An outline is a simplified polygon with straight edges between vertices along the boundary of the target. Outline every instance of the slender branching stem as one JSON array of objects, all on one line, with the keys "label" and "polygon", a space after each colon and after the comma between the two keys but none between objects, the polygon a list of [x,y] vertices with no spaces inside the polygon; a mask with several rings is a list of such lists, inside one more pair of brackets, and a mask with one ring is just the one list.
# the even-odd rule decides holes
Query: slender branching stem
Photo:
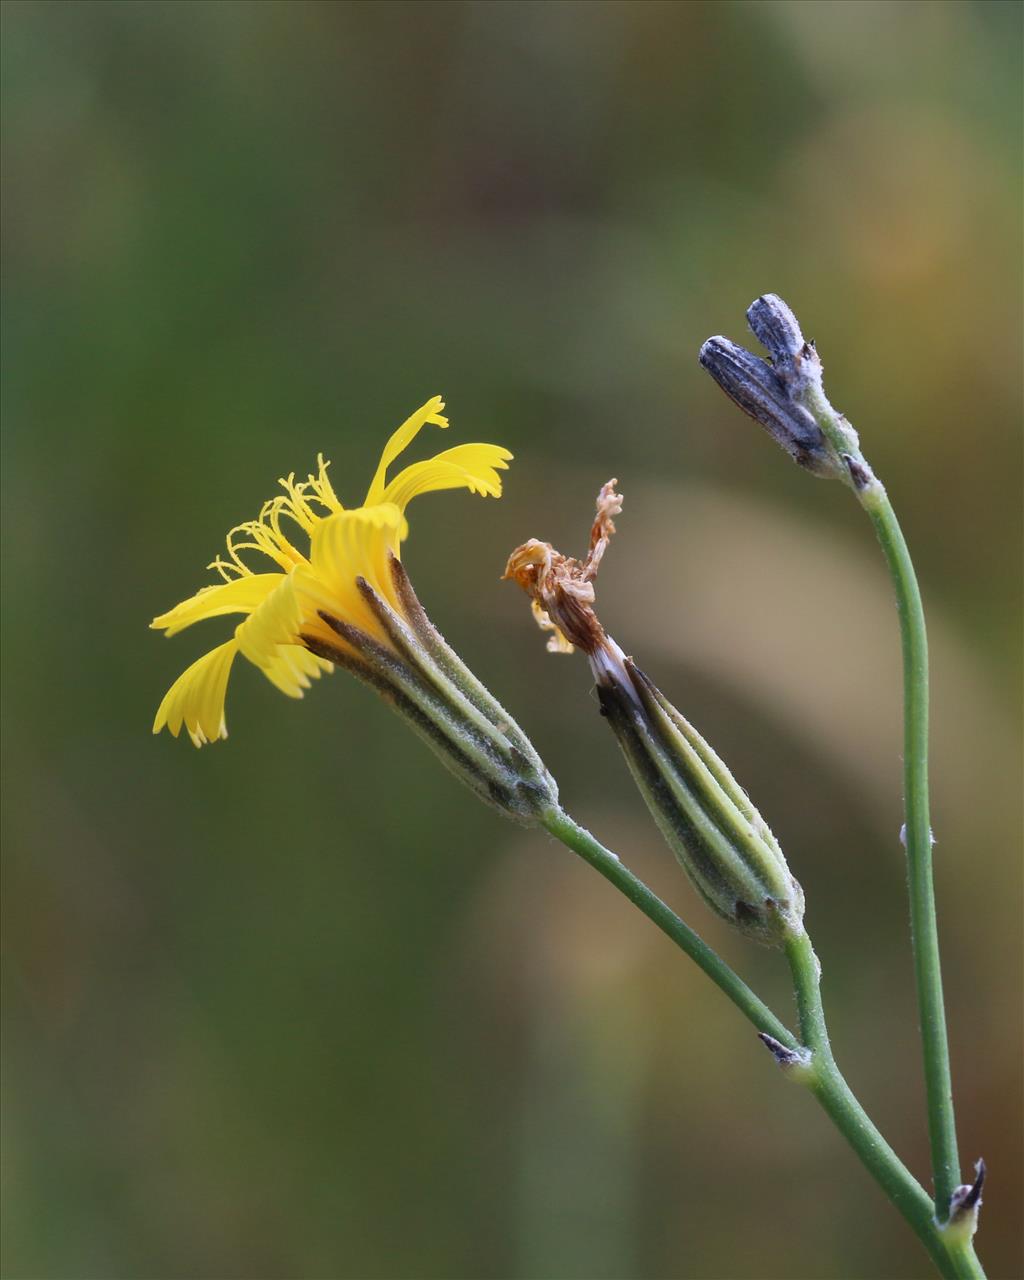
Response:
[{"label": "slender branching stem", "polygon": [[926,628],[920,592],[906,542],[888,496],[861,452],[857,433],[830,403],[823,390],[821,361],[812,343],[805,342],[796,316],[778,295],[766,294],[757,299],[747,311],[749,326],[771,357],[766,361],[722,337],[710,338],[701,348],[700,361],[731,399],[764,427],[796,461],[817,475],[841,479],[851,488],[872,521],[892,576],[901,631],[904,697],[904,825],[902,837],[907,855],[912,945],[922,1041],[933,1185],[931,1199],[901,1164],[850,1093],[832,1057],[820,996],[820,970],[806,933],[792,934],[785,945],[795,983],[803,1047],[799,1054],[776,1053],[781,1066],[808,1085],[866,1165],[926,1245],[944,1276],[982,1276],[972,1243],[984,1174],[983,1163],[976,1166],[977,1180],[969,1187],[961,1186],[940,963],[933,878],[928,775],[928,658]]},{"label": "slender branching stem", "polygon": [[595,869],[637,907],[709,976],[754,1027],[778,1043],[778,1052],[793,1051],[784,1071],[807,1087],[854,1150],[866,1168],[925,1245],[944,1280],[985,1280],[969,1240],[945,1236],[935,1219],[931,1199],[882,1136],[848,1086],[832,1056],[820,993],[820,968],[806,933],[792,938],[785,948],[795,983],[800,1036],[796,1038],[741,978],[613,853],[561,809],[548,810],[542,822],[548,831]]},{"label": "slender branching stem", "polygon": [[[961,1181],[939,951],[932,862],[932,839],[929,811],[928,746],[928,652],[925,619],[919,587],[907,544],[885,489],[860,454],[848,458],[851,486],[873,523],[893,580],[901,632],[904,694],[904,764],[905,842],[907,858],[912,942],[922,1041],[936,1218],[942,1223],[948,1219],[952,1194]],[[822,392],[812,392],[805,401],[827,437],[838,445],[844,440],[841,422]]]},{"label": "slender branching stem", "polygon": [[592,866],[632,902],[702,970],[753,1025],[757,1030],[770,1036],[788,1049],[797,1049],[798,1040],[716,952],[711,948],[609,850],[561,809],[552,809],[545,814],[544,825],[548,831]]},{"label": "slender branching stem", "polygon": [[969,1238],[957,1238],[946,1233],[936,1220],[930,1197],[899,1159],[856,1098],[839,1069],[832,1054],[821,997],[820,966],[807,933],[803,933],[787,942],[786,952],[793,977],[802,1041],[810,1056],[806,1065],[791,1069],[793,1077],[809,1089],[866,1168],[924,1244],[941,1275],[949,1280],[977,1280],[985,1276]]}]

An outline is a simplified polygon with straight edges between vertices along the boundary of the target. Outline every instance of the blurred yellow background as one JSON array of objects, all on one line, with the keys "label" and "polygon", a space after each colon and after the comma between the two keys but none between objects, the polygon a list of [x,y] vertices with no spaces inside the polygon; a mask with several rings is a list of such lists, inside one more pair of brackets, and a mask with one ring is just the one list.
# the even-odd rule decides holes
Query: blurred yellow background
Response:
[{"label": "blurred yellow background", "polygon": [[533,535],[582,552],[597,485],[617,475],[627,503],[598,587],[603,621],[726,758],[779,835],[806,892],[839,1058],[866,1105],[920,1178],[928,1167],[901,853],[898,641],[885,564],[848,493],[802,474],[720,394],[695,359],[710,333],[745,341],[744,308],[761,291],[786,297],[823,353],[830,396],[852,419],[903,520],[922,577],[934,653],[934,813],[940,914],[964,1171],[981,1154],[991,1170],[978,1246],[994,1278],[1020,1275],[1021,925],[1020,763],[1021,9],[1014,3],[6,3],[3,8],[5,119],[5,1276],[27,1277],[805,1280],[927,1276],[925,1255],[810,1100],[784,1083],[742,1019],[639,915],[550,838],[512,828],[461,788],[371,693],[340,673],[295,705],[240,663],[229,694],[230,741],[199,752],[148,729],[170,680],[229,629],[218,622],[165,643],[147,621],[204,583],[225,531],[324,450],[343,501],[360,500],[386,435],[429,395],[444,393],[454,428],[444,443],[493,439],[516,453],[501,503],[447,494],[416,503],[405,561],[435,622],[532,735],[574,811],[646,877],[788,1017],[784,966],[709,918],[660,842],[597,714],[584,661],[547,655],[521,593],[497,580],[511,547]]}]

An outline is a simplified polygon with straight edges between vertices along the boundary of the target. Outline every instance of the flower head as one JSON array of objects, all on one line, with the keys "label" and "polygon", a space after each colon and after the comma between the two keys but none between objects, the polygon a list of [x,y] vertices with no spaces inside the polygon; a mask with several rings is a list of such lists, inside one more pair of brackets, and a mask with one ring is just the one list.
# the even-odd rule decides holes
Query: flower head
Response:
[{"label": "flower head", "polygon": [[671,849],[706,902],[745,934],[771,946],[802,930],[803,892],[790,872],[777,840],[727,767],[710,746],[604,630],[596,615],[594,579],[615,528],[612,517],[621,513],[622,501],[613,479],[600,489],[587,558],[583,562],[563,555],[548,544],[532,539],[511,553],[505,573],[529,594],[535,617],[542,629],[554,632],[547,649],[568,654],[578,647],[588,657],[602,714],[614,732],[642,796]]},{"label": "flower head", "polygon": [[[203,619],[235,613],[244,615],[231,638],[191,665],[168,690],[155,717],[154,733],[166,727],[176,736],[184,724],[195,746],[226,736],[224,709],[226,687],[234,658],[241,653],[287,695],[300,698],[312,679],[340,665],[383,695],[454,773],[484,799],[521,823],[536,822],[557,800],[557,788],[526,735],[459,658],[428,619],[400,562],[400,546],[408,531],[404,510],[413,497],[433,490],[463,488],[482,495],[501,496],[501,475],[512,455],[502,447],[486,444],[461,445],[403,469],[389,481],[387,469],[426,424],[448,427],[439,396],[420,408],[388,441],[362,507],[344,509],[327,475],[327,463],[320,457],[317,473],[298,483],[292,475],[280,481],[284,491],[264,504],[258,518],[230,530],[226,554],[212,562],[224,581],[204,588],[151,623],[171,635]],[[254,553],[272,561],[275,570],[255,573],[246,556]]]},{"label": "flower head", "polygon": [[[405,468],[388,481],[388,468],[426,424],[447,428],[441,397],[435,397],[410,417],[389,439],[362,506],[344,509],[328,476],[328,463],[319,457],[317,474],[297,482],[293,474],[280,481],[283,491],[264,504],[258,517],[233,528],[226,538],[226,551],[210,564],[223,581],[205,587],[150,623],[170,636],[197,622],[222,615],[243,614],[231,639],[208,652],[178,678],[159,705],[153,732],[166,728],[176,737],[184,724],[195,746],[227,736],[224,707],[227,684],[234,659],[240,652],[286,695],[299,698],[315,679],[335,664],[317,653],[317,642],[352,656],[354,646],[340,635],[334,622],[350,625],[387,646],[389,639],[360,582],[393,608],[401,610],[389,563],[408,533],[405,509],[414,497],[433,490],[463,488],[482,495],[501,496],[501,475],[512,455],[506,449],[490,444],[463,444]],[[273,566],[263,572],[252,566],[261,559]]]}]

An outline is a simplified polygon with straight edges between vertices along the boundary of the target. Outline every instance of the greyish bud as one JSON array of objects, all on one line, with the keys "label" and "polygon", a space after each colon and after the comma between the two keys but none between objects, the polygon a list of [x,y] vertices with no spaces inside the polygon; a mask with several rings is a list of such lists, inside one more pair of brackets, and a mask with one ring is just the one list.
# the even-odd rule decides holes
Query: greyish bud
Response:
[{"label": "greyish bud", "polygon": [[750,329],[770,354],[767,361],[722,337],[713,337],[703,344],[698,360],[739,408],[760,423],[797,463],[819,477],[843,479],[860,489],[855,469],[860,460],[858,435],[846,420],[831,407],[823,391],[822,364],[813,342],[806,341],[794,312],[779,296],[766,293],[753,302],[746,313]]},{"label": "greyish bud", "polygon": [[813,344],[806,344],[799,324],[793,312],[778,295],[766,294],[757,299],[748,309],[747,318],[750,329],[768,352],[776,367],[788,360],[792,360],[808,345],[813,351]]},{"label": "greyish bud", "polygon": [[808,410],[792,400],[786,386],[772,365],[723,336],[709,338],[700,349],[699,361],[737,406],[766,429],[775,441],[801,466],[817,475],[828,478],[839,474],[823,433]]},{"label": "greyish bud", "polygon": [[770,363],[790,401],[802,408],[808,391],[822,392],[822,364],[814,343],[805,341],[798,321],[789,306],[777,295],[767,294],[757,299],[747,310],[747,318],[750,329],[769,353]]}]

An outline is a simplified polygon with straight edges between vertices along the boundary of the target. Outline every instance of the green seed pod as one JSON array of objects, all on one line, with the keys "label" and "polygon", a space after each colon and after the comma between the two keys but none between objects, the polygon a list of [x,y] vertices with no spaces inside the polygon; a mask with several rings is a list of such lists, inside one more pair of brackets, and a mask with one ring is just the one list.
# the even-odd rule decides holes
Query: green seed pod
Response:
[{"label": "green seed pod", "polygon": [[776,838],[719,756],[648,678],[610,641],[591,655],[601,710],[615,733],[638,786],[663,835],[696,888],[712,909],[762,944],[781,946],[786,939],[803,931],[804,892],[791,873]]}]

